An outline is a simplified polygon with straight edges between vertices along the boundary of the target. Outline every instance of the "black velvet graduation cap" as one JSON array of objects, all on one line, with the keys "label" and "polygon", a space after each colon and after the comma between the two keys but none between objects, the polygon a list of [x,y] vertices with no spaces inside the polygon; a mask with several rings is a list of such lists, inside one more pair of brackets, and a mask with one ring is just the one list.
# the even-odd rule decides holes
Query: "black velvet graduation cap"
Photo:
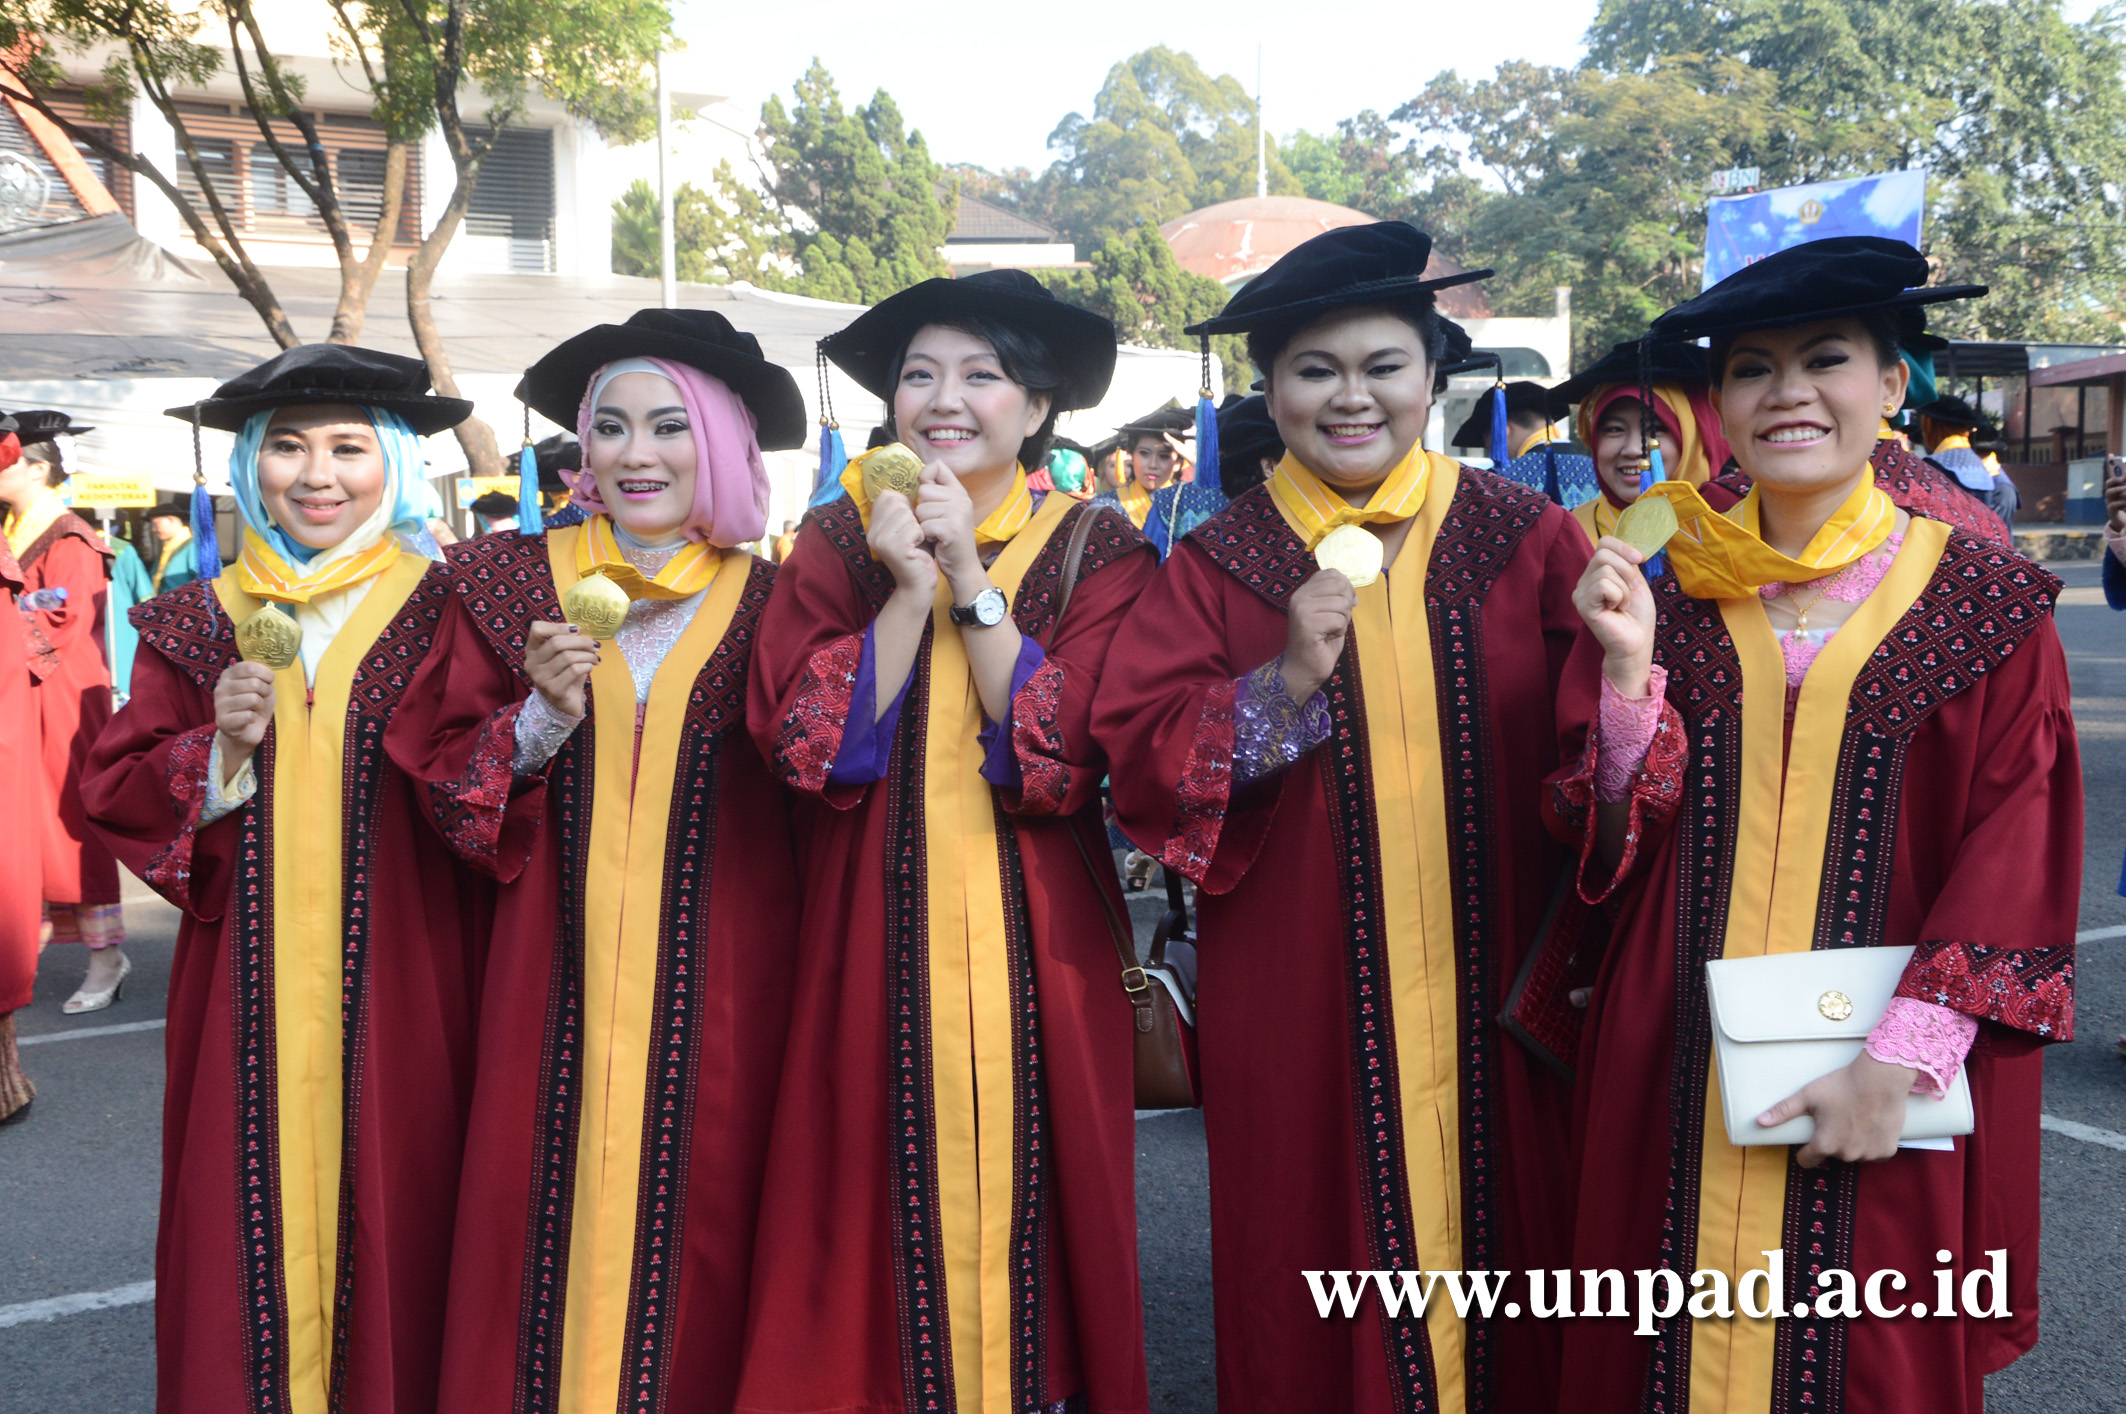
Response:
[{"label": "black velvet graduation cap", "polygon": [[1286,450],[1263,396],[1258,394],[1230,400],[1218,413],[1220,452],[1219,476],[1221,488],[1228,498],[1235,498],[1265,480],[1261,459],[1281,460]]},{"label": "black velvet graduation cap", "polygon": [[1953,396],[1943,396],[1917,409],[1918,415],[1948,426],[1976,429],[1982,427],[1984,420],[1981,415],[1964,400]]},{"label": "black velvet graduation cap", "polygon": [[581,447],[573,435],[559,431],[534,444],[539,490],[553,495],[570,488],[560,473],[565,471],[576,472],[582,469]]},{"label": "black velvet graduation cap", "polygon": [[[196,405],[200,425],[237,433],[254,413],[271,408],[300,405],[350,405],[380,409],[397,414],[419,435],[430,435],[455,426],[472,413],[472,401],[431,395],[429,371],[422,360],[349,345],[313,344],[293,347],[219,386],[211,396]],[[166,409],[166,415],[189,422],[195,416],[195,404]]]},{"label": "black velvet graduation cap", "polygon": [[78,435],[96,430],[93,426],[74,425],[69,414],[55,409],[34,409],[17,412],[7,419],[7,430],[17,431],[19,444],[26,447],[42,442],[49,442],[61,435]]},{"label": "black velvet graduation cap", "polygon": [[1141,433],[1170,434],[1180,438],[1192,438],[1195,430],[1195,414],[1193,409],[1185,408],[1170,400],[1167,406],[1129,421],[1115,430],[1125,439],[1125,445]]},{"label": "black velvet graduation cap", "polygon": [[909,341],[923,326],[969,316],[984,317],[1034,337],[1052,352],[1065,380],[1053,403],[1058,411],[1096,406],[1105,395],[1115,366],[1117,337],[1108,318],[1062,302],[1027,271],[995,268],[958,279],[933,278],[894,294],[820,342],[819,350],[863,387],[891,405],[894,365]]},{"label": "black velvet graduation cap", "polygon": [[[1559,416],[1601,387],[1623,384],[1638,386],[1641,382],[1640,345],[1637,341],[1616,344],[1612,350],[1580,373],[1549,390],[1552,416]],[[1650,383],[1706,388],[1711,382],[1705,350],[1693,344],[1652,344],[1647,350],[1647,372]]]},{"label": "black velvet graduation cap", "polygon": [[1783,328],[1882,311],[1914,311],[1925,305],[1986,295],[1988,287],[1977,285],[1925,286],[1929,271],[1924,257],[1908,243],[1874,236],[1843,236],[1818,240],[1778,251],[1735,272],[1698,296],[1672,308],[1651,322],[1650,337],[1665,342],[1735,334],[1754,329]]},{"label": "black velvet graduation cap", "polygon": [[1451,437],[1449,445],[1466,448],[1488,448],[1493,424],[1492,403],[1503,392],[1509,417],[1532,412],[1547,422],[1551,416],[1551,390],[1538,383],[1522,380],[1486,390],[1478,399],[1470,415]]},{"label": "black velvet graduation cap", "polygon": [[1487,268],[1427,280],[1422,273],[1430,256],[1431,236],[1401,221],[1384,221],[1329,230],[1296,246],[1234,296],[1216,317],[1188,327],[1183,332],[1195,335],[1236,333],[1301,322],[1337,308],[1392,301],[1486,278],[1495,272]]},{"label": "black velvet graduation cap", "polygon": [[555,424],[572,428],[592,377],[606,364],[625,358],[658,358],[692,367],[725,383],[739,396],[755,419],[758,444],[764,451],[797,448],[807,440],[808,421],[801,393],[789,371],[765,359],[756,336],[736,329],[722,314],[709,310],[652,308],[637,311],[623,323],[597,325],[562,342],[525,371],[515,395]]}]

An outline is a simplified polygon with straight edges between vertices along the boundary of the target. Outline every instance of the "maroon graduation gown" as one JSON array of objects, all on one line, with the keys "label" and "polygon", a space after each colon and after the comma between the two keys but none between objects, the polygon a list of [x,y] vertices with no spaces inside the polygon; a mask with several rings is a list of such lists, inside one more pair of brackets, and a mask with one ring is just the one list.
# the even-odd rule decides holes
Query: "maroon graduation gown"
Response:
[{"label": "maroon graduation gown", "polygon": [[[1889,1302],[1934,1301],[1936,1250],[1951,1250],[1958,1277],[1996,1248],[2007,1251],[2009,1319],[1781,1319],[1770,1410],[1785,1414],[1976,1414],[1985,1374],[2006,1365],[2036,1341],[2041,1044],[2072,1038],[2073,945],[2082,859],[2081,785],[2064,655],[2050,614],[2059,581],[2009,550],[1954,532],[1930,583],[1863,666],[1848,699],[1813,947],[1914,945],[1900,993],[1977,1016],[1981,1033],[1967,1063],[1978,1120],[1953,1153],[1904,1150],[1883,1163],[1788,1167],[1784,1234],[1785,1306],[1809,1298],[1811,1269],[1900,1270],[1911,1284]],[[1657,584],[1657,659],[1669,672],[1663,725],[1633,791],[1633,838],[1613,883],[1592,863],[1581,880],[1587,897],[1624,890],[1626,910],[1605,960],[1583,1043],[1577,1133],[1579,1197],[1573,1268],[1693,1270],[1711,1038],[1702,964],[1723,951],[1741,772],[1741,661],[1717,607],[1683,596],[1671,575]],[[1692,1330],[1689,1319],[1662,1322],[1658,1337],[1634,1336],[1629,1319],[1577,1318],[1563,1322],[1570,1407],[1594,1414],[1689,1414]],[[1598,700],[1601,651],[1589,636],[1574,653],[1560,700],[1566,759],[1551,800],[1560,835],[1591,851],[1593,758],[1583,747]]]},{"label": "maroon graduation gown", "polygon": [[[848,716],[864,632],[893,589],[887,570],[871,558],[854,504],[844,497],[807,518],[768,610],[748,718],[755,737],[786,780],[812,798],[797,1006],[762,1218],[742,1411],[973,1410],[953,1395],[951,1333],[935,1334],[953,1296],[933,1274],[923,1235],[939,1224],[934,1117],[894,1076],[928,1064],[927,914],[924,840],[925,707],[933,634],[925,630],[885,779],[857,788],[826,784]],[[1148,543],[1111,508],[1075,506],[1054,530],[1013,595],[1013,622],[1049,651],[1014,703],[1014,739],[1024,790],[994,790],[1012,976],[1029,980],[1012,1038],[1016,1125],[1010,1159],[1024,1201],[1011,1222],[1027,1264],[1013,1294],[1012,1408],[1042,1407],[1081,1392],[1094,1414],[1129,1414],[1147,1407],[1135,1226],[1131,1010],[1096,886],[1123,906],[1111,866],[1097,883],[1080,852],[1108,861],[1096,794],[1106,766],[1087,729],[1093,689],[1117,623],[1154,570]],[[1059,637],[1049,642],[1068,537],[1079,516],[1096,516]]]},{"label": "maroon graduation gown", "polygon": [[[684,1414],[729,1410],[743,1329],[762,1163],[787,1024],[798,894],[786,799],[744,733],[745,690],[774,566],[739,554],[718,573],[745,577],[735,613],[688,692],[677,759],[602,760],[597,752],[599,703],[534,779],[512,783],[515,717],[532,689],[522,664],[530,624],[561,619],[546,538],[503,532],[449,547],[460,589],[439,630],[439,646],[392,724],[387,749],[411,776],[431,822],[470,864],[500,881],[480,1017],[478,1071],[456,1228],[441,1405],[452,1414],[578,1409],[567,1324],[586,1315],[567,1308],[572,1231],[593,1221],[576,1209],[576,1175],[585,1108],[587,859],[601,772],[667,774],[673,802],[659,894],[654,880],[641,901],[659,909],[649,1035],[632,1041],[650,1046],[638,1191],[614,1196],[631,1210],[633,1281],[625,1295],[621,1407]],[[633,719],[631,695],[607,707]]]},{"label": "maroon graduation gown", "polygon": [[113,904],[120,898],[116,861],[88,825],[82,802],[83,771],[91,748],[113,711],[110,668],[106,656],[105,629],[109,553],[101,536],[84,520],[68,512],[56,520],[18,556],[26,592],[61,586],[70,591],[66,605],[30,616],[31,674],[36,683],[46,801],[55,807],[42,812],[44,899],[54,903]]},{"label": "maroon graduation gown", "polygon": [[[1372,1001],[1380,873],[1409,867],[1384,855],[1375,831],[1362,676],[1355,636],[1327,690],[1337,726],[1330,740],[1278,775],[1232,792],[1233,681],[1278,657],[1287,642],[1286,598],[1318,568],[1260,487],[1184,539],[1119,635],[1100,693],[1095,730],[1114,761],[1113,795],[1124,832],[1199,882],[1199,1036],[1210,1163],[1220,1409],[1278,1414],[1301,1408],[1384,1411],[1435,1407],[1437,1387],[1424,1324],[1388,1320],[1371,1296],[1355,1318],[1319,1316],[1302,1270],[1526,1268],[1566,1248],[1568,1086],[1501,1030],[1496,1018],[1565,867],[1540,818],[1541,783],[1554,764],[1554,689],[1579,624],[1568,599],[1590,552],[1578,524],[1535,490],[1464,467],[1423,574],[1441,739],[1408,744],[1446,771],[1459,1011],[1456,1016],[1463,1250],[1406,1252],[1408,1176],[1394,1114],[1379,1116],[1368,1095],[1394,1028]],[[1466,1373],[1469,1410],[1546,1410],[1555,1392],[1555,1332],[1502,1318],[1469,1322]]]},{"label": "maroon graduation gown", "polygon": [[[140,637],[132,696],[95,745],[83,793],[97,831],[123,862],[183,912],[169,991],[161,1212],[156,1257],[157,1402],[164,1414],[258,1414],[290,1408],[289,1310],[276,1089],[276,1022],[273,976],[279,958],[272,903],[275,814],[296,806],[275,793],[273,728],[253,758],[259,787],[250,802],[204,828],[198,827],[214,725],[212,686],[239,655],[212,581],[195,581],[133,608]],[[329,1384],[341,1414],[413,1414],[435,1410],[453,1204],[470,1090],[482,892],[423,825],[407,783],[381,750],[385,726],[402,707],[449,595],[447,570],[432,565],[359,662],[346,715],[341,830],[341,1137]]]},{"label": "maroon graduation gown", "polygon": [[[45,797],[37,700],[30,668],[30,634],[15,598],[22,591],[23,574],[4,542],[0,539],[0,779],[13,783],[11,804],[16,820],[42,820],[50,808]],[[31,1002],[37,965],[42,908],[42,851],[34,834],[29,840],[16,839],[0,851],[0,1016],[10,1013]]]}]

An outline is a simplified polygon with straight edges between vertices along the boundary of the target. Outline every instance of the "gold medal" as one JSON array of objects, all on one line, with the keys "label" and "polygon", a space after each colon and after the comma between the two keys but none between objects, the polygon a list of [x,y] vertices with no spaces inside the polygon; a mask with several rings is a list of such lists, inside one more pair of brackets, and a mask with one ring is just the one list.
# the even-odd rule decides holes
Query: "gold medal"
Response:
[{"label": "gold medal", "polygon": [[1620,514],[1613,534],[1649,559],[1659,552],[1678,531],[1679,524],[1672,505],[1665,497],[1643,495]]},{"label": "gold medal", "polygon": [[565,618],[594,639],[605,640],[613,637],[624,620],[630,601],[626,592],[604,574],[593,574],[577,581],[561,595],[561,605]]},{"label": "gold medal", "polygon": [[1354,588],[1363,588],[1379,578],[1384,565],[1384,548],[1379,538],[1359,525],[1348,524],[1330,531],[1317,545],[1314,553],[1320,568],[1342,572]]},{"label": "gold medal", "polygon": [[896,442],[869,451],[857,459],[867,500],[875,503],[885,491],[898,492],[914,504],[924,466],[916,454],[904,445]]},{"label": "gold medal", "polygon": [[246,661],[261,664],[276,672],[286,669],[297,661],[302,638],[302,628],[290,615],[272,603],[267,603],[235,627],[235,638],[241,657]]}]

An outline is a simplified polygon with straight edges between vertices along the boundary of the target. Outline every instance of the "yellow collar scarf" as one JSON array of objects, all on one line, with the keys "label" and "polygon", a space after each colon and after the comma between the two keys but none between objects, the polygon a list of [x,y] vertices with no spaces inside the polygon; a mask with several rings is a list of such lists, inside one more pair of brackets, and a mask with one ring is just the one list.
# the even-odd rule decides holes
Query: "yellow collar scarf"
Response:
[{"label": "yellow collar scarf", "polygon": [[[1034,514],[1034,503],[1024,467],[1015,465],[1011,489],[996,509],[975,527],[977,547],[1006,544],[1024,529]],[[862,524],[868,531],[871,503],[863,484],[860,459],[853,459],[841,475],[840,483],[858,510]]]},{"label": "yellow collar scarf", "polygon": [[285,604],[307,604],[316,596],[337,591],[386,572],[402,552],[396,538],[389,533],[362,551],[333,560],[310,572],[287,563],[263,537],[246,527],[236,570],[237,586],[254,597]]},{"label": "yellow collar scarf", "polygon": [[1147,521],[1152,503],[1152,495],[1133,474],[1122,486],[1118,493],[1118,502],[1135,527],[1141,530]]},{"label": "yellow collar scarf", "polygon": [[1393,522],[1409,518],[1422,508],[1435,462],[1451,466],[1446,459],[1414,445],[1363,506],[1351,505],[1288,452],[1279,463],[1269,483],[1271,497],[1280,514],[1311,551],[1331,530],[1350,524]]},{"label": "yellow collar scarf", "polygon": [[1894,530],[1897,511],[1889,496],[1874,484],[1873,469],[1867,469],[1855,489],[1813,537],[1799,558],[1789,558],[1761,539],[1759,489],[1754,486],[1742,502],[1723,516],[1714,512],[1690,483],[1672,480],[1656,483],[1640,497],[1661,496],[1671,502],[1682,529],[1665,548],[1684,593],[1703,600],[1744,599],[1766,584],[1813,581],[1845,568],[1880,546]]},{"label": "yellow collar scarf", "polygon": [[687,542],[654,576],[646,576],[624,556],[610,515],[601,513],[586,520],[576,546],[576,567],[579,578],[602,573],[627,593],[630,600],[681,600],[697,594],[711,583],[723,561],[723,551],[706,541]]},{"label": "yellow collar scarf", "polygon": [[1971,450],[1972,444],[1968,433],[1956,432],[1945,437],[1932,449],[1934,454],[1956,449]]},{"label": "yellow collar scarf", "polygon": [[1568,441],[1567,436],[1561,425],[1554,423],[1529,434],[1511,453],[1512,458],[1517,459],[1532,449],[1543,444],[1553,442],[1562,443]]},{"label": "yellow collar scarf", "polygon": [[43,487],[41,496],[24,511],[10,513],[6,519],[5,535],[10,551],[19,556],[58,519],[70,510],[61,488]]},{"label": "yellow collar scarf", "polygon": [[189,529],[183,531],[177,536],[163,543],[152,580],[155,590],[159,593],[171,561],[175,554],[193,539]]}]

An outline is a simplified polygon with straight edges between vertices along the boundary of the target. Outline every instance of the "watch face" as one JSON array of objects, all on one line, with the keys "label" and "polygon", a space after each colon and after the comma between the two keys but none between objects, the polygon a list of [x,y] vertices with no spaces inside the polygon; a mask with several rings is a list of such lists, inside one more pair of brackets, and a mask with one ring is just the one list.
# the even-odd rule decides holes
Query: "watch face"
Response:
[{"label": "watch face", "polygon": [[1002,622],[1006,615],[1007,605],[1005,597],[1000,589],[992,587],[977,596],[971,606],[978,623],[983,626],[994,626]]}]

